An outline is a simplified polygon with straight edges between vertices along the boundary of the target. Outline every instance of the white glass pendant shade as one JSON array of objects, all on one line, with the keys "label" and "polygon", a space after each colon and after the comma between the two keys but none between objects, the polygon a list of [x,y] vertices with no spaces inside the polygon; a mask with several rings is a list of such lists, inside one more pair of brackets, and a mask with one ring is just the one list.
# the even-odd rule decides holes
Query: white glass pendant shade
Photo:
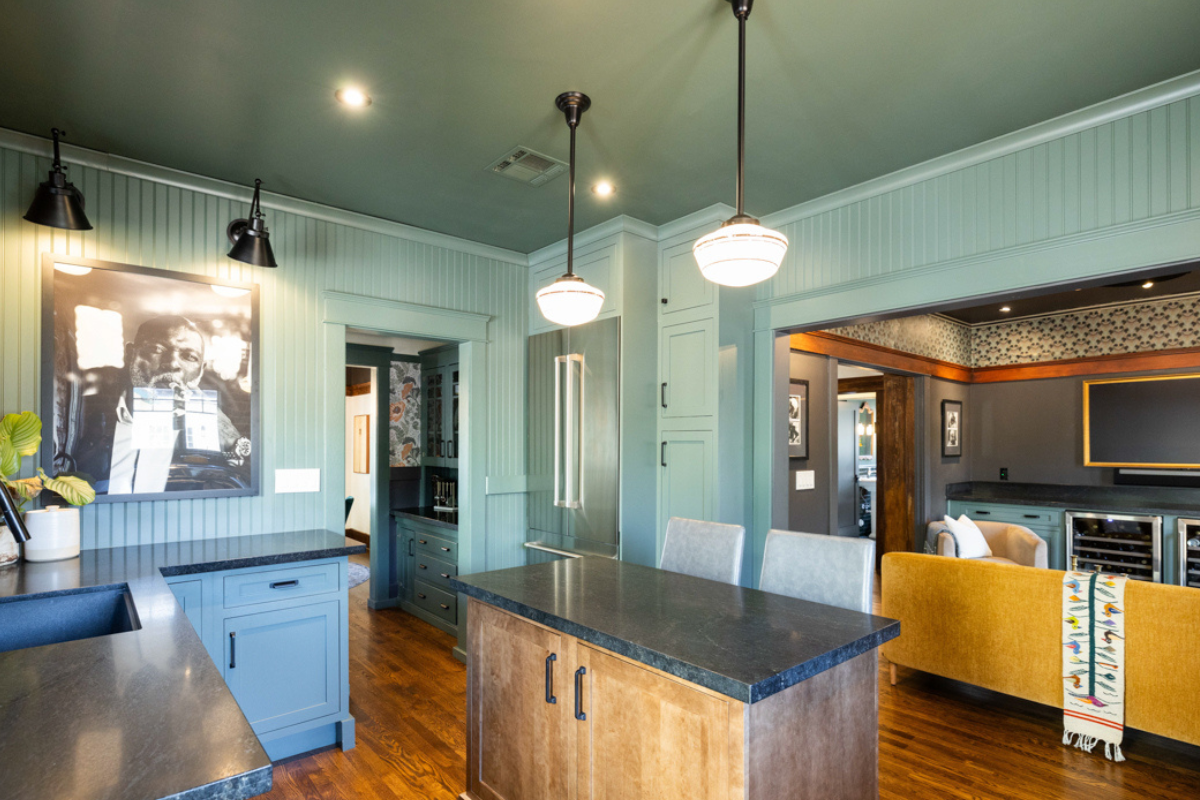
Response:
[{"label": "white glass pendant shade", "polygon": [[601,290],[588,284],[577,276],[568,274],[538,291],[536,297],[539,308],[544,317],[551,322],[565,326],[572,326],[590,322],[597,317],[603,304],[605,296]]},{"label": "white glass pendant shade", "polygon": [[702,273],[706,279],[716,284],[733,287],[749,286],[769,279],[777,272],[787,251],[788,241],[785,236],[755,223],[730,221],[715,231],[699,239],[693,247],[693,252]]}]

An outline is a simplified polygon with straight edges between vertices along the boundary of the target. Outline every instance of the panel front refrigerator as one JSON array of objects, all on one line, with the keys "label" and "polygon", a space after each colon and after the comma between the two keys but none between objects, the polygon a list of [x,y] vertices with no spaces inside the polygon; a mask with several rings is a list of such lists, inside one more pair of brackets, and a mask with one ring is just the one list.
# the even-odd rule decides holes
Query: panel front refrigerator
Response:
[{"label": "panel front refrigerator", "polygon": [[531,548],[564,555],[601,555],[615,557],[619,552],[618,507],[620,366],[619,362],[620,320],[609,319],[529,337],[527,456],[529,475],[527,502],[528,538]]}]

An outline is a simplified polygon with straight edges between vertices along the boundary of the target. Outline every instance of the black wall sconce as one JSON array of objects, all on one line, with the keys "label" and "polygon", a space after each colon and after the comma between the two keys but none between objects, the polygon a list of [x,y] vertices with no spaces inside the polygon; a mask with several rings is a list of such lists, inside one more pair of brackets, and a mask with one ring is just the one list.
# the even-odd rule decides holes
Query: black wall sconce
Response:
[{"label": "black wall sconce", "polygon": [[273,268],[278,266],[269,241],[269,233],[264,223],[260,205],[260,189],[262,181],[256,178],[254,194],[248,219],[234,219],[227,228],[227,235],[232,245],[227,257],[237,261],[253,265]]},{"label": "black wall sconce", "polygon": [[89,230],[93,229],[84,212],[84,199],[82,193],[67,180],[61,164],[59,138],[67,133],[56,128],[52,128],[54,159],[48,180],[40,184],[24,219],[40,225],[69,230]]}]

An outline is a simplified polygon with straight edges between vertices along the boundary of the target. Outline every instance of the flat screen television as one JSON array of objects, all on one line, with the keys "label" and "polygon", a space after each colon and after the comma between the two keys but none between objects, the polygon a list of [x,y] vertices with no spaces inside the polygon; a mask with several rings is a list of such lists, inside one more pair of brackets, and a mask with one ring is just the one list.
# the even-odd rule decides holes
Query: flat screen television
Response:
[{"label": "flat screen television", "polygon": [[1200,469],[1200,373],[1111,379],[1086,380],[1083,384],[1084,447],[1084,465],[1098,467],[1181,469]]}]

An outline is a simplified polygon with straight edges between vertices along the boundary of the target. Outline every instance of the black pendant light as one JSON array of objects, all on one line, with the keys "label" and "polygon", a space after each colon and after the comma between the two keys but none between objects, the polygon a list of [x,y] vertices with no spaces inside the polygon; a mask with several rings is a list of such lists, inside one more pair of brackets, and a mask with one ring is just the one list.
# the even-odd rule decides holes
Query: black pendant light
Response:
[{"label": "black pendant light", "polygon": [[48,180],[40,184],[34,198],[24,219],[40,225],[69,230],[91,230],[92,226],[85,216],[83,194],[67,180],[61,164],[59,138],[67,134],[63,131],[52,127],[54,155],[53,165]]},{"label": "black pendant light", "polygon": [[715,231],[699,239],[694,245],[693,252],[704,277],[715,284],[737,287],[752,285],[768,279],[777,272],[787,251],[788,241],[785,235],[761,226],[758,220],[746,214],[744,208],[746,57],[746,25],[754,0],[729,0],[739,27],[738,72],[738,109],[736,214]]},{"label": "black pendant light", "polygon": [[567,251],[567,272],[553,283],[536,292],[536,299],[540,310],[547,320],[566,327],[589,322],[597,317],[603,304],[605,295],[601,290],[588,284],[573,272],[573,248],[576,152],[576,130],[583,114],[591,105],[590,97],[580,92],[564,92],[556,98],[555,105],[565,116],[570,132],[569,188]]},{"label": "black pendant light", "polygon": [[227,257],[234,260],[252,265],[273,268],[277,266],[269,240],[269,233],[264,223],[260,205],[260,189],[262,181],[256,178],[254,192],[248,219],[234,219],[227,228],[227,235],[232,245]]}]

